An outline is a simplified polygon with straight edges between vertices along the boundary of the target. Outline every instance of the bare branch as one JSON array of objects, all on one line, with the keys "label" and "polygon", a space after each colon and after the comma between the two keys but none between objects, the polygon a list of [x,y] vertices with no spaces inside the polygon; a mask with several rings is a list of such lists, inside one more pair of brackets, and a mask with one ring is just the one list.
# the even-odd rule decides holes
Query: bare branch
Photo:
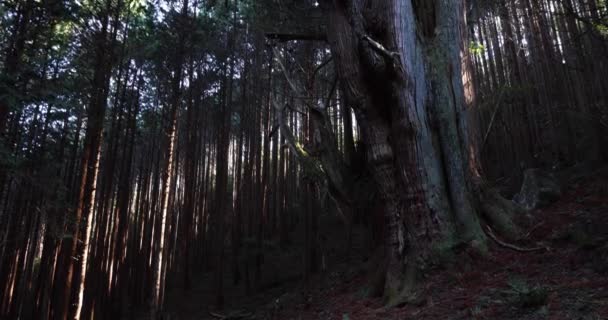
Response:
[{"label": "bare branch", "polygon": [[383,56],[389,59],[397,59],[401,56],[398,52],[394,52],[390,51],[384,47],[384,46],[367,35],[363,35],[362,38],[370,44],[372,48]]},{"label": "bare branch", "polygon": [[315,78],[317,73],[330,63],[332,60],[333,62],[333,56],[332,56],[318,66],[317,67],[314,71],[311,77],[311,79],[315,80],[313,79]]},{"label": "bare branch", "polygon": [[274,47],[273,50],[275,54],[275,57],[281,68],[286,79],[292,90],[293,91],[297,94],[301,94],[301,91],[300,91],[298,86],[296,86],[295,82],[292,81],[287,70],[283,61],[280,53],[276,47]]},{"label": "bare branch", "polygon": [[287,144],[294,153],[296,157],[300,159],[307,156],[302,148],[298,148],[297,142],[293,133],[289,127],[286,123],[284,117],[284,111],[288,105],[286,104],[282,106],[275,100],[277,99],[272,99],[273,104],[276,111],[277,117],[277,127],[280,128],[283,137],[285,137]]},{"label": "bare branch", "polygon": [[[280,66],[285,78],[289,85],[291,89],[296,95],[305,96],[310,96],[303,90],[301,85],[292,80],[286,68],[280,53],[275,47],[273,50],[276,59]],[[304,100],[303,101],[304,104],[311,109],[317,111],[322,112],[322,109]]]}]

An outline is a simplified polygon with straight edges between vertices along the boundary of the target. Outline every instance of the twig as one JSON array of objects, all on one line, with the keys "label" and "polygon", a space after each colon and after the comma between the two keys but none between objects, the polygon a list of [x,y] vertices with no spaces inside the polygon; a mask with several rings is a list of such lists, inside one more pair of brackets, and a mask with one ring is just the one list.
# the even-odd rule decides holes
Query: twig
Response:
[{"label": "twig", "polygon": [[487,233],[495,242],[501,246],[515,251],[522,252],[530,252],[542,250],[548,250],[548,248],[546,247],[523,248],[522,248],[515,245],[504,242],[500,240],[495,236],[490,227],[487,227]]}]

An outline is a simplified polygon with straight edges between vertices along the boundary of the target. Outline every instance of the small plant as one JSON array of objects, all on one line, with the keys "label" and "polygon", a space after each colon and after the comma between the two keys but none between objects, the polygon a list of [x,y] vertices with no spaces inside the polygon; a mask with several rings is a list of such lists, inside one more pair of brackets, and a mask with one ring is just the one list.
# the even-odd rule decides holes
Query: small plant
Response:
[{"label": "small plant", "polygon": [[548,291],[546,288],[539,286],[532,286],[528,284],[525,280],[519,279],[512,279],[509,283],[509,287],[511,288],[506,291],[512,296],[513,300],[512,301],[518,305],[525,308],[535,308],[543,306],[547,303],[548,295]]}]

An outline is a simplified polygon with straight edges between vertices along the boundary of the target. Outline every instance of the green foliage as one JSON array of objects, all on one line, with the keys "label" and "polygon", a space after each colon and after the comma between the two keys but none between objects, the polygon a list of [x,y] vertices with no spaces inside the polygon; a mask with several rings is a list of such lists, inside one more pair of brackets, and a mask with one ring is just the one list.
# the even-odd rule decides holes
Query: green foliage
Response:
[{"label": "green foliage", "polygon": [[128,4],[128,10],[135,13],[140,13],[144,12],[148,4],[147,4],[146,0],[130,0]]},{"label": "green foliage", "polygon": [[484,53],[486,49],[484,45],[483,45],[479,42],[475,41],[471,41],[469,44],[469,50],[471,54],[475,55],[480,56]]},{"label": "green foliage", "polygon": [[57,40],[64,40],[61,42],[64,42],[68,40],[72,35],[75,29],[75,24],[73,21],[67,20],[63,20],[65,21],[59,21],[54,27],[52,33],[56,39]]},{"label": "green foliage", "polygon": [[596,22],[592,23],[594,28],[600,35],[604,37],[608,37],[608,24],[604,22]]}]

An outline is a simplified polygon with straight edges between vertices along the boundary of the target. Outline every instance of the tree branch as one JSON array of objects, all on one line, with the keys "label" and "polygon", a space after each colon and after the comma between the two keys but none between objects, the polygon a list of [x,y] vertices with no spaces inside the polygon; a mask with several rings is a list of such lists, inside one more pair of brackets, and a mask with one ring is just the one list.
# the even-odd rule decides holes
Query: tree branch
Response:
[{"label": "tree branch", "polygon": [[396,59],[401,56],[398,52],[394,52],[390,51],[384,47],[384,46],[367,35],[362,35],[362,39],[366,41],[370,44],[372,49],[373,49],[383,56],[388,59]]},{"label": "tree branch", "polygon": [[[280,66],[285,78],[293,92],[297,95],[308,96],[301,88],[303,87],[291,79],[283,61],[280,53],[275,47],[273,50],[276,59]],[[304,100],[303,99],[304,104],[311,109],[317,111],[322,112],[321,108],[315,106]]]}]

